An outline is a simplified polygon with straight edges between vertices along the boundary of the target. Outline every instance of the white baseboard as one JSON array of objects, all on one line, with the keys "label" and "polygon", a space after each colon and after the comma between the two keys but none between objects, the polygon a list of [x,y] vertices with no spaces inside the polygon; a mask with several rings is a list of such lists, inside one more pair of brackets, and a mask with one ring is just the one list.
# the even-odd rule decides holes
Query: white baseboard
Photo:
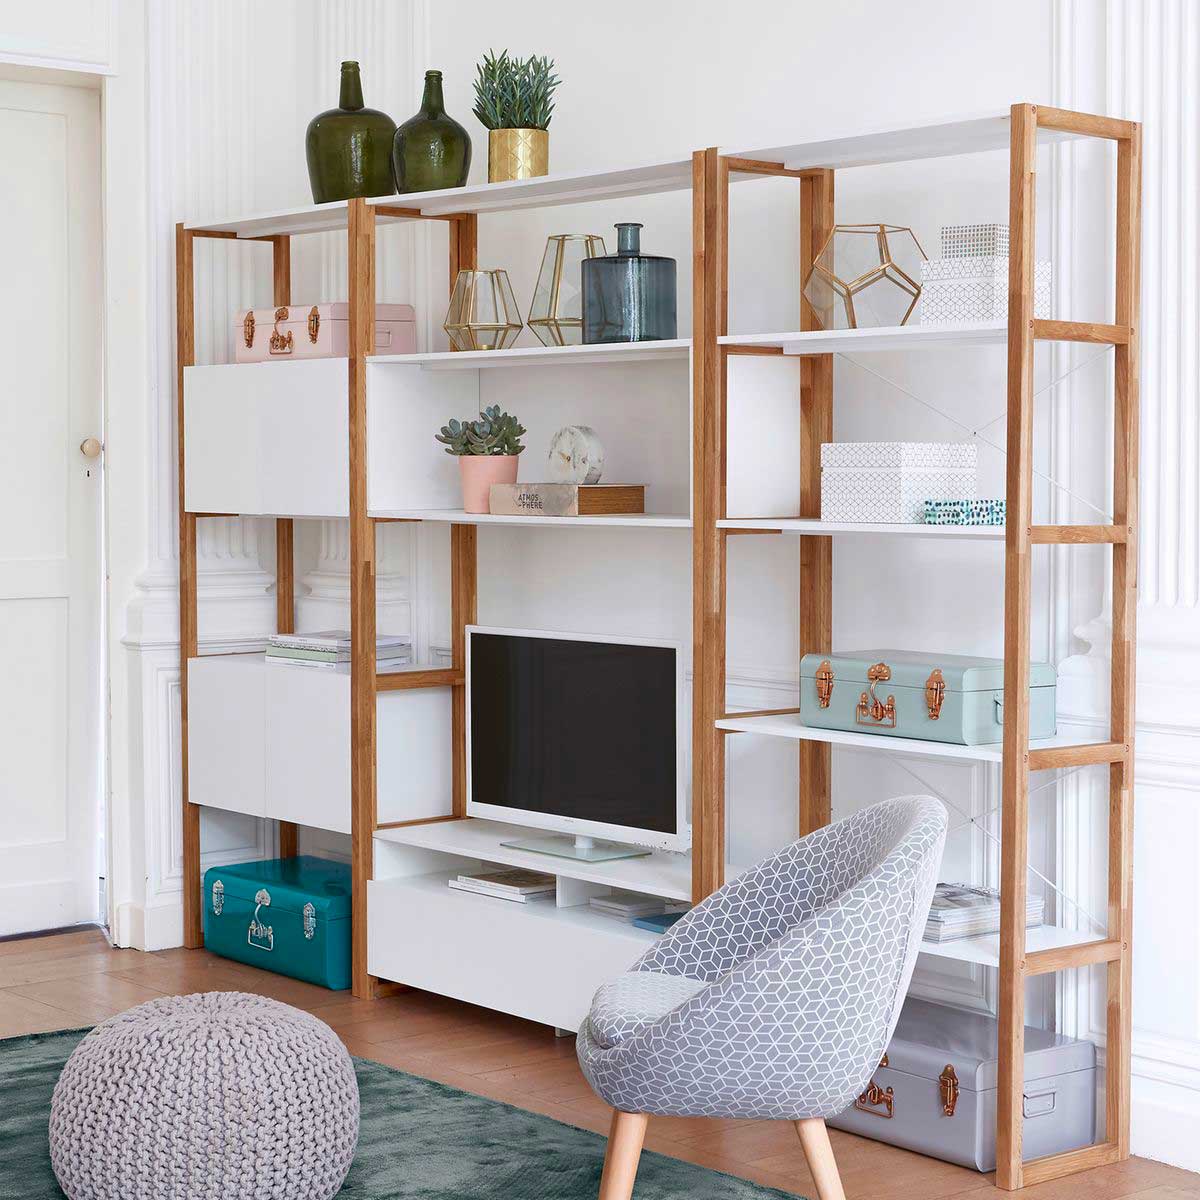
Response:
[{"label": "white baseboard", "polygon": [[183,943],[183,916],[181,899],[152,905],[124,904],[117,906],[112,934],[115,946],[150,952],[178,947]]},{"label": "white baseboard", "polygon": [[1191,1087],[1142,1077],[1135,1073],[1132,1083],[1131,1142],[1133,1153],[1194,1172],[1200,1172],[1200,1139],[1196,1137],[1200,1124],[1200,1080]]}]

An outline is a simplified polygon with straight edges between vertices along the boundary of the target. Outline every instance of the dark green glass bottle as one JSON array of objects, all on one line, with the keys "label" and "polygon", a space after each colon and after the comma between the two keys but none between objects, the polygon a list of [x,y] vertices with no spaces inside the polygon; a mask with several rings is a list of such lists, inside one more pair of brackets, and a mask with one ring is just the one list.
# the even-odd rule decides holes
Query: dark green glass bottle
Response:
[{"label": "dark green glass bottle", "polygon": [[465,128],[445,113],[441,71],[431,70],[426,72],[421,110],[397,129],[394,137],[393,166],[397,191],[401,193],[420,192],[463,186],[466,182],[471,159],[471,140]]},{"label": "dark green glass bottle", "polygon": [[393,120],[383,112],[364,107],[358,62],[342,62],[339,107],[319,114],[309,123],[306,135],[306,155],[314,202],[321,203],[354,197],[388,196],[394,192],[391,164],[392,139],[396,128]]}]

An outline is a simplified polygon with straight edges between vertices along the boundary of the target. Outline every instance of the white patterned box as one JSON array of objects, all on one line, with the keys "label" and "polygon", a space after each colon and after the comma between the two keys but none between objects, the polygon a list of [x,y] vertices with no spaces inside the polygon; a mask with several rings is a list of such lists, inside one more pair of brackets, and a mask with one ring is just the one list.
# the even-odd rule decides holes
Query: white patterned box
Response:
[{"label": "white patterned box", "polygon": [[924,523],[925,502],[929,499],[974,499],[976,489],[976,474],[974,470],[940,468],[847,468],[822,470],[821,487],[821,517],[823,521],[854,523]]},{"label": "white patterned box", "polygon": [[972,442],[830,442],[821,445],[821,468],[910,468],[915,467],[965,469],[975,470],[977,463],[977,445]]},{"label": "white patterned box", "polygon": [[[930,260],[922,262],[922,292],[920,300],[920,321],[924,324],[940,324],[982,321],[1001,321],[1007,319],[1009,259],[1005,256],[979,256]],[[1052,276],[1050,261],[1042,260],[1034,264],[1034,316],[1040,318],[1050,317]]]},{"label": "white patterned box", "polygon": [[943,258],[999,256],[1007,257],[1009,253],[1009,226],[1005,223],[979,223],[975,224],[944,226],[941,231],[941,253]]},{"label": "white patterned box", "polygon": [[821,519],[826,521],[852,523],[924,523],[926,501],[973,499],[976,494],[976,447],[975,443],[845,442],[822,444],[821,499]]}]

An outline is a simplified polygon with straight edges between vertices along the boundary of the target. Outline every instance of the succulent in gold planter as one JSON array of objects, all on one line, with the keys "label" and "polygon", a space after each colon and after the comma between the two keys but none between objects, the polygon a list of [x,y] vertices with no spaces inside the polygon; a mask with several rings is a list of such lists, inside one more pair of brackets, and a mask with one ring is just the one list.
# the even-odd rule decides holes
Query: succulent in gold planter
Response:
[{"label": "succulent in gold planter", "polygon": [[561,80],[554,73],[554,62],[546,56],[531,56],[524,60],[511,57],[505,49],[498,56],[490,51],[477,66],[475,115],[489,131],[489,183],[547,175],[549,167],[548,127],[554,107],[553,96]]}]

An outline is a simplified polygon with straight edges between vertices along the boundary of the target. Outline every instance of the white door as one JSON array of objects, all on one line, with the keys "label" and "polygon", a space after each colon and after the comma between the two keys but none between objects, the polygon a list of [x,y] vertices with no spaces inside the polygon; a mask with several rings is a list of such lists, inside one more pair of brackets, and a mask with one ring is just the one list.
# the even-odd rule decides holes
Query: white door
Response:
[{"label": "white door", "polygon": [[101,548],[102,458],[89,458],[79,448],[86,438],[102,438],[99,98],[91,89],[0,81],[0,436],[0,935],[57,927],[97,919],[100,866],[102,625]]}]

